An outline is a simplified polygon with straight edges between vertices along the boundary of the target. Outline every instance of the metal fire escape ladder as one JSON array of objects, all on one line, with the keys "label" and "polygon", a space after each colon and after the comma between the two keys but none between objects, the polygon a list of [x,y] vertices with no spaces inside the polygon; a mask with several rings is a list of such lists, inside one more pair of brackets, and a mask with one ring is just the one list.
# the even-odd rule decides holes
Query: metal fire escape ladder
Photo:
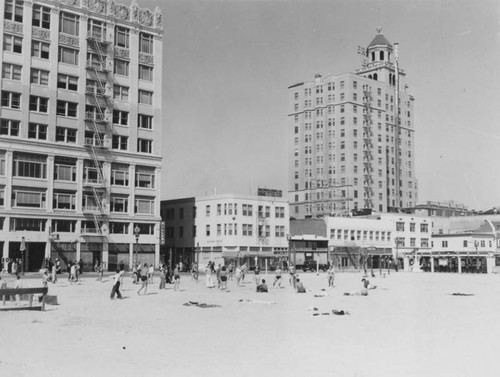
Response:
[{"label": "metal fire escape ladder", "polygon": [[372,164],[373,158],[373,134],[372,130],[371,105],[372,98],[371,89],[365,84],[363,92],[363,135],[364,143],[363,147],[364,173],[364,196],[365,208],[373,208],[373,168]]}]

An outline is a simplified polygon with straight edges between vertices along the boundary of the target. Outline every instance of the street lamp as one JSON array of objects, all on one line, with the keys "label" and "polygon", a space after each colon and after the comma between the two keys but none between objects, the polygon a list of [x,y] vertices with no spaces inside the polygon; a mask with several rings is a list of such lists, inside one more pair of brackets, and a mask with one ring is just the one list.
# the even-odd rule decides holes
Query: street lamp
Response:
[{"label": "street lamp", "polygon": [[137,224],[136,227],[134,229],[134,233],[136,240],[135,255],[136,259],[135,263],[138,263],[138,244],[140,232],[141,230],[139,226]]}]

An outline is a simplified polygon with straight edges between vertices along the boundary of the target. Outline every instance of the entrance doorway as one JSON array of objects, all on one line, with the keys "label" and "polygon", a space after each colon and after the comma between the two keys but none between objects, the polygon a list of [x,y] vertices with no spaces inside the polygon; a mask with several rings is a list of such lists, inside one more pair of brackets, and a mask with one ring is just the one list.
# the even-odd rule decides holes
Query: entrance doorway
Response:
[{"label": "entrance doorway", "polygon": [[45,251],[46,243],[42,242],[26,242],[26,250],[23,252],[20,251],[21,243],[19,242],[9,242],[9,259],[23,259],[23,270],[26,272],[38,272],[41,268],[45,267],[44,261],[45,259]]}]

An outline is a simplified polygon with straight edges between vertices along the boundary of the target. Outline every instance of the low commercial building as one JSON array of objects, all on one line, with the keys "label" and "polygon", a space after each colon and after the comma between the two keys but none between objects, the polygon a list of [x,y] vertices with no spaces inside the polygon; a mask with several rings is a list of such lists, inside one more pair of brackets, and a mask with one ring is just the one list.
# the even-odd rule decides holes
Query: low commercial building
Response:
[{"label": "low commercial building", "polygon": [[236,263],[247,263],[251,268],[257,264],[263,267],[267,264],[271,266],[288,257],[289,213],[289,206],[286,199],[279,197],[239,195],[233,194],[195,197],[162,201],[161,208],[162,217],[165,222],[166,230],[166,245],[162,249],[161,254],[165,263],[172,263],[183,262],[184,266],[196,263],[203,268],[210,260],[219,263],[232,261]]}]

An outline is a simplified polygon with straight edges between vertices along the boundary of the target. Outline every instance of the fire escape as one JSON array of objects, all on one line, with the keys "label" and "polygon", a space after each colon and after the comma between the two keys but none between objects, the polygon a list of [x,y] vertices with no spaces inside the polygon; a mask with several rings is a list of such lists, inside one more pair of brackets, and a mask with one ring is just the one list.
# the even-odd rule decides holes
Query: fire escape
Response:
[{"label": "fire escape", "polygon": [[106,60],[109,44],[100,33],[96,35],[89,31],[87,39],[88,47],[88,58],[86,66],[88,75],[86,90],[85,133],[84,147],[89,153],[91,160],[90,166],[84,167],[85,171],[83,186],[83,194],[85,198],[83,212],[86,217],[92,218],[95,228],[91,229],[85,228],[84,233],[96,233],[101,236],[106,236],[103,232],[103,226],[108,219],[109,209],[104,203],[109,194],[109,188],[103,170],[103,165],[109,146],[105,142],[106,134],[111,134],[109,127],[112,127],[111,116],[113,107],[109,92],[106,87],[109,77],[109,72]]},{"label": "fire escape", "polygon": [[373,167],[372,163],[373,159],[373,145],[372,141],[373,137],[371,111],[371,104],[372,98],[371,89],[365,84],[363,92],[363,135],[364,143],[363,147],[364,177],[364,194],[365,208],[373,208],[373,182],[374,184],[373,175]]}]

